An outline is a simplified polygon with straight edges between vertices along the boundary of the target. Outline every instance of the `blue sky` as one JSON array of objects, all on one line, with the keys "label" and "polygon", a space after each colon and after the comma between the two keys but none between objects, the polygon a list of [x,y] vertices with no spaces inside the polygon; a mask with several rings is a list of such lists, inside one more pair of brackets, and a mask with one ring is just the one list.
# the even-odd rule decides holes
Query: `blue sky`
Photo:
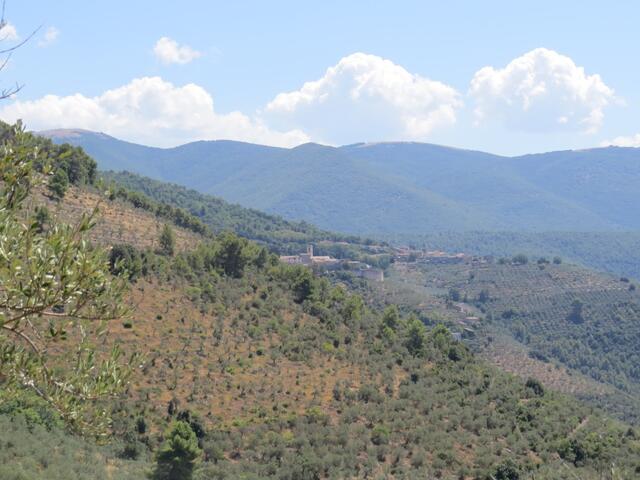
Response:
[{"label": "blue sky", "polygon": [[597,146],[611,142],[640,146],[640,70],[638,61],[640,2],[557,1],[553,2],[471,1],[318,2],[258,1],[105,2],[8,0],[3,46],[17,41],[42,24],[35,38],[15,54],[0,78],[6,87],[16,81],[26,84],[17,97],[0,106],[0,118],[11,121],[20,117],[33,129],[78,127],[104,131],[117,137],[148,144],[168,146],[196,139],[228,138],[289,146],[305,141],[338,144],[365,141],[415,140],[508,154]]}]

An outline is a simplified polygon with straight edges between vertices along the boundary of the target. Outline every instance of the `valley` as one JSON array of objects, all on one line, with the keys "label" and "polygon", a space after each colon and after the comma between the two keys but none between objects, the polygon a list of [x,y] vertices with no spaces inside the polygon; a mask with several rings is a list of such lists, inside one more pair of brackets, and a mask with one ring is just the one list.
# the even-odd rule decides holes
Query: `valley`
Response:
[{"label": "valley", "polygon": [[640,472],[640,68],[637,58],[639,2],[562,2],[313,2],[60,2],[0,0],[0,480],[639,480]]},{"label": "valley", "polygon": [[[82,440],[98,461],[90,470],[62,456],[51,457],[54,465],[34,467],[54,473],[64,461],[77,478],[89,478],[102,468],[117,470],[113,478],[130,479],[152,470],[153,455],[172,425],[188,423],[201,459],[195,473],[203,478],[393,478],[489,478],[507,470],[523,478],[556,478],[559,469],[586,479],[599,478],[615,464],[623,479],[637,472],[636,406],[633,352],[637,295],[628,282],[563,263],[437,255],[423,263],[418,251],[403,250],[369,240],[341,236],[276,219],[273,232],[268,227],[270,218],[166,185],[129,178],[152,187],[142,194],[113,182],[104,194],[105,179],[80,176],[61,193],[52,185],[30,197],[26,214],[45,204],[49,214],[39,216],[43,232],[57,223],[76,222],[80,211],[91,211],[97,202],[104,213],[87,233],[94,244],[108,248],[111,273],[128,277],[127,317],[107,323],[107,335],[95,347],[100,358],[116,346],[125,354],[142,354],[125,392],[108,403],[112,418],[109,447],[105,449],[64,431],[55,414],[29,394],[14,394],[2,403],[0,421],[13,421],[9,466],[30,457],[29,431],[50,430],[66,446]],[[311,243],[331,254],[373,262],[377,258],[387,274],[384,282],[370,282],[343,268],[323,272],[281,262],[275,252],[287,252],[315,238]],[[42,142],[57,169],[91,169],[92,160],[77,149],[61,157],[65,148]],[[596,347],[588,341],[615,321],[626,337],[616,336],[620,351]],[[62,361],[74,337],[43,339],[51,355]],[[584,323],[566,322],[574,296],[584,302]],[[254,225],[255,242],[233,232],[234,226]],[[581,347],[581,357],[555,354]],[[295,239],[281,231],[303,230],[304,236]],[[172,206],[162,203],[175,195],[184,198]],[[214,219],[224,219],[224,226],[215,232]],[[574,342],[569,348],[557,340],[566,338]],[[193,209],[196,197],[203,204]]]},{"label": "valley", "polygon": [[372,296],[413,309],[417,308],[426,323],[444,322],[482,356],[491,362],[523,377],[533,376],[561,391],[570,392],[597,405],[628,421],[637,422],[638,390],[636,348],[639,332],[640,298],[636,284],[628,279],[594,272],[578,266],[564,263],[561,259],[529,258],[523,255],[510,258],[486,258],[470,256],[450,263],[432,263],[428,257],[393,263],[385,282],[374,289]]}]

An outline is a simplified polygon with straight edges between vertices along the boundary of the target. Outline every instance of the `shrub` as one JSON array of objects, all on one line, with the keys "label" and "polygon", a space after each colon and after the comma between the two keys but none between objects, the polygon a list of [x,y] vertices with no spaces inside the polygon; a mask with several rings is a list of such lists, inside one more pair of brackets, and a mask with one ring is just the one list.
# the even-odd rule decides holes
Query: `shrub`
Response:
[{"label": "shrub", "polygon": [[389,443],[389,439],[390,435],[389,429],[383,425],[376,425],[373,429],[371,433],[371,440],[374,445],[385,445]]},{"label": "shrub", "polygon": [[48,187],[53,197],[59,199],[63,198],[69,185],[69,180],[66,173],[63,169],[57,169],[53,175],[49,180]]},{"label": "shrub", "polygon": [[535,395],[539,396],[543,396],[545,391],[543,386],[542,384],[539,380],[529,377],[526,382],[526,387],[531,390],[532,390]]},{"label": "shrub", "polygon": [[510,459],[505,461],[497,467],[494,473],[490,478],[497,480],[519,480],[520,476],[519,467]]},{"label": "shrub", "polygon": [[579,324],[584,322],[583,311],[583,303],[579,300],[574,300],[571,305],[572,309],[568,316],[568,320],[575,324]]},{"label": "shrub", "polygon": [[43,233],[47,226],[51,220],[51,216],[46,206],[39,206],[35,208],[34,220],[37,225],[37,229],[39,233]]},{"label": "shrub", "polygon": [[109,263],[110,271],[116,275],[127,274],[130,280],[133,280],[140,276],[143,272],[143,261],[140,253],[134,246],[127,244],[117,244],[119,245],[114,245],[109,253]]},{"label": "shrub", "polygon": [[448,299],[454,302],[458,302],[462,299],[461,294],[459,290],[452,288],[451,288],[448,293]]},{"label": "shrub", "polygon": [[516,254],[512,259],[512,263],[516,264],[517,265],[523,265],[527,264],[529,260],[527,256],[523,254]]},{"label": "shrub", "polygon": [[172,228],[167,224],[165,224],[162,230],[159,240],[159,253],[168,256],[173,256],[175,249],[175,237]]}]

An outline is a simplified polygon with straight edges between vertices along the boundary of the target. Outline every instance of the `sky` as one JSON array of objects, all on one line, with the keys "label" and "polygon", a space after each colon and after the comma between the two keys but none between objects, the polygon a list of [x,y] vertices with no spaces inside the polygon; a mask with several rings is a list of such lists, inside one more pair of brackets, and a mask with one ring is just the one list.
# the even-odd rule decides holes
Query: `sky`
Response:
[{"label": "sky", "polygon": [[280,146],[293,146],[310,141],[332,145],[387,141],[421,141],[508,155],[609,145],[640,146],[640,64],[638,60],[640,2],[620,0],[615,2],[587,1],[385,1],[188,1],[113,0],[109,2],[22,0],[7,0],[4,26],[0,31],[0,48],[17,44],[38,28],[34,36],[13,54],[0,76],[0,86],[24,85],[20,93],[0,103],[0,119],[11,122],[21,118],[29,129],[80,128],[104,132],[119,138],[143,144],[168,147],[196,140],[231,139]]}]

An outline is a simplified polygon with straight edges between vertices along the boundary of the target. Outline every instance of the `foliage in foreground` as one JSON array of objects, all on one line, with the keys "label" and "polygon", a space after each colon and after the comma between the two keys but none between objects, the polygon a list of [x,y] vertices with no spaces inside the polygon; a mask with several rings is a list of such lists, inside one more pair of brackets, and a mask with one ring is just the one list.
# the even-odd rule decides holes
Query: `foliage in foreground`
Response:
[{"label": "foliage in foreground", "polygon": [[39,404],[37,399],[22,395],[19,402],[2,398],[0,405],[0,479],[5,480],[91,480],[107,478],[114,480],[139,480],[145,477],[145,472],[149,470],[149,465],[145,460],[133,461],[125,461],[118,458],[114,446],[98,446],[86,439],[71,434],[63,428],[63,424],[47,404]]},{"label": "foliage in foreground", "polygon": [[[87,232],[93,227],[95,213],[84,217],[75,225],[49,224],[45,230],[26,203],[31,188],[45,180],[50,171],[38,148],[33,148],[18,124],[12,135],[5,135],[0,162],[0,324],[0,379],[3,391],[17,391],[27,388],[47,402],[76,430],[102,434],[110,421],[106,409],[97,404],[101,399],[122,390],[126,384],[128,368],[120,362],[120,351],[116,346],[106,355],[98,357],[95,350],[95,339],[105,334],[104,322],[122,315],[121,298],[126,287],[125,280],[111,277],[105,252],[90,246],[86,240]],[[65,365],[55,362],[51,353],[57,349],[66,349]]]}]

